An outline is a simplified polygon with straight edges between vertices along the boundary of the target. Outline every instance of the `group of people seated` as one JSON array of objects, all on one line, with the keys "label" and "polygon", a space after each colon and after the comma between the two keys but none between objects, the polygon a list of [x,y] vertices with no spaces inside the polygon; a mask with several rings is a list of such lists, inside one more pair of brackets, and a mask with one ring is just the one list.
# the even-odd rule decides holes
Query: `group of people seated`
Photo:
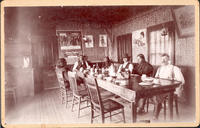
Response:
[{"label": "group of people seated", "polygon": [[[182,83],[176,88],[175,95],[179,96],[180,98],[182,93],[184,82],[185,84],[184,78],[181,72],[180,68],[171,64],[170,62],[169,55],[167,54],[162,54],[161,57],[161,66],[158,68],[156,73],[154,73],[154,69],[152,65],[145,60],[145,56],[142,54],[138,54],[137,57],[137,64],[133,64],[129,61],[129,57],[126,53],[123,57],[123,63],[121,64],[117,70],[114,64],[109,58],[110,57],[105,57],[104,60],[103,64],[101,66],[102,69],[107,69],[108,71],[112,73],[109,75],[120,75],[121,77],[128,78],[130,77],[130,74],[137,74],[140,76],[144,75],[154,77],[167,79],[180,81]],[[86,69],[91,69],[92,67],[87,60],[86,56],[81,55],[78,60],[73,66],[72,71],[82,71]],[[161,96],[156,96],[152,97],[153,103],[154,101],[155,109],[153,115],[154,120],[158,119],[159,114],[162,107],[162,102],[163,102],[167,95],[159,95]],[[62,69],[66,70],[66,72],[64,76],[65,76],[67,80],[67,72],[70,68],[67,68],[66,60],[64,58],[60,58],[58,62],[57,69]],[[138,103],[138,107],[137,111],[139,114],[144,113],[144,108],[146,100],[145,98],[141,98]],[[81,83],[83,81],[79,80],[77,80]]]}]

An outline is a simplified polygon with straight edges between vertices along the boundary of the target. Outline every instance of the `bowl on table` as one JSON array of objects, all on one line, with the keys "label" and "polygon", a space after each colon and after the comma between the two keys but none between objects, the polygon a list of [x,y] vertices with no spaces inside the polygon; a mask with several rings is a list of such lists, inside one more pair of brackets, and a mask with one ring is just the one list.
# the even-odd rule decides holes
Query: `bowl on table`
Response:
[{"label": "bowl on table", "polygon": [[144,86],[149,86],[153,85],[153,82],[140,82],[139,85]]}]

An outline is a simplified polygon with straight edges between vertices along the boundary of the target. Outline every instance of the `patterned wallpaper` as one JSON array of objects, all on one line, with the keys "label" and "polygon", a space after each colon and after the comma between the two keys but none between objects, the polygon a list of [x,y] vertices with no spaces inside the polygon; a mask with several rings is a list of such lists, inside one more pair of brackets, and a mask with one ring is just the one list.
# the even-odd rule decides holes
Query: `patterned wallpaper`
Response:
[{"label": "patterned wallpaper", "polygon": [[[174,20],[172,16],[172,11],[170,7],[157,7],[147,12],[140,14],[137,16],[122,22],[113,26],[112,30],[113,38],[114,43],[112,43],[112,47],[110,47],[110,51],[109,51],[112,56],[113,60],[117,60],[117,43],[116,39],[118,35],[122,35],[124,34],[131,33],[134,31],[141,29],[143,29],[163,23],[167,22],[172,21]],[[181,38],[177,35],[177,31],[176,33],[175,56],[176,65],[181,65],[192,66],[196,65],[194,63],[195,54],[194,56],[195,42],[194,37],[191,37]],[[188,59],[192,59],[192,61],[188,61]]]}]

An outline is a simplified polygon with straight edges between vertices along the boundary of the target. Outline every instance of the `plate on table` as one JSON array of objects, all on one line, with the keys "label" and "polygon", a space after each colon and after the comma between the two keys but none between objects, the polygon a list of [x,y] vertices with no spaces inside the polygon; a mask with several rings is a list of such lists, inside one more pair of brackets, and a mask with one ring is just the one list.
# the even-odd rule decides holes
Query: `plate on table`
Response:
[{"label": "plate on table", "polygon": [[106,80],[110,82],[114,79],[111,77],[105,77]]},{"label": "plate on table", "polygon": [[153,82],[140,82],[139,85],[144,86],[149,86],[153,85]]},{"label": "plate on table", "polygon": [[155,79],[151,77],[147,77],[143,80],[146,82],[151,82]]},{"label": "plate on table", "polygon": [[116,79],[115,82],[116,83],[122,86],[124,86],[128,85],[128,80],[124,79],[119,80],[121,79]]},{"label": "plate on table", "polygon": [[137,77],[141,75],[135,74],[130,74],[131,77]]}]

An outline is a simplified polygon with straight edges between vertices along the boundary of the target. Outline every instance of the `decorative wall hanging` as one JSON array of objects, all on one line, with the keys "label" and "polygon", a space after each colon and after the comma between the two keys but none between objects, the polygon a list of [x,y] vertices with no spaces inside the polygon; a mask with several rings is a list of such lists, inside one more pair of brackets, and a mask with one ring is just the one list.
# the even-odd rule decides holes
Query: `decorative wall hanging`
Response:
[{"label": "decorative wall hanging", "polygon": [[134,34],[133,38],[134,44],[138,45],[140,47],[141,45],[141,47],[145,45],[146,45],[146,32],[145,32],[141,30],[133,32],[133,36]]},{"label": "decorative wall hanging", "polygon": [[173,9],[174,15],[173,15],[177,24],[179,34],[181,37],[190,36],[194,35],[195,31],[195,7],[193,6],[183,6],[185,7],[181,7],[179,8]]},{"label": "decorative wall hanging", "polygon": [[56,33],[58,37],[58,40],[61,50],[70,50],[81,49],[82,40],[81,36],[81,32],[79,31],[73,31],[61,30],[57,30]]},{"label": "decorative wall hanging", "polygon": [[99,35],[99,47],[107,47],[107,35],[106,34],[103,34]]},{"label": "decorative wall hanging", "polygon": [[94,45],[93,36],[91,35],[85,35],[83,36],[83,40],[85,44],[86,49],[87,48],[91,48],[95,46]]},{"label": "decorative wall hanging", "polygon": [[144,54],[146,61],[147,59],[147,37],[146,35],[147,29],[142,29],[132,32],[132,58],[133,56],[132,60],[133,62],[137,62],[137,55],[140,54]]}]

